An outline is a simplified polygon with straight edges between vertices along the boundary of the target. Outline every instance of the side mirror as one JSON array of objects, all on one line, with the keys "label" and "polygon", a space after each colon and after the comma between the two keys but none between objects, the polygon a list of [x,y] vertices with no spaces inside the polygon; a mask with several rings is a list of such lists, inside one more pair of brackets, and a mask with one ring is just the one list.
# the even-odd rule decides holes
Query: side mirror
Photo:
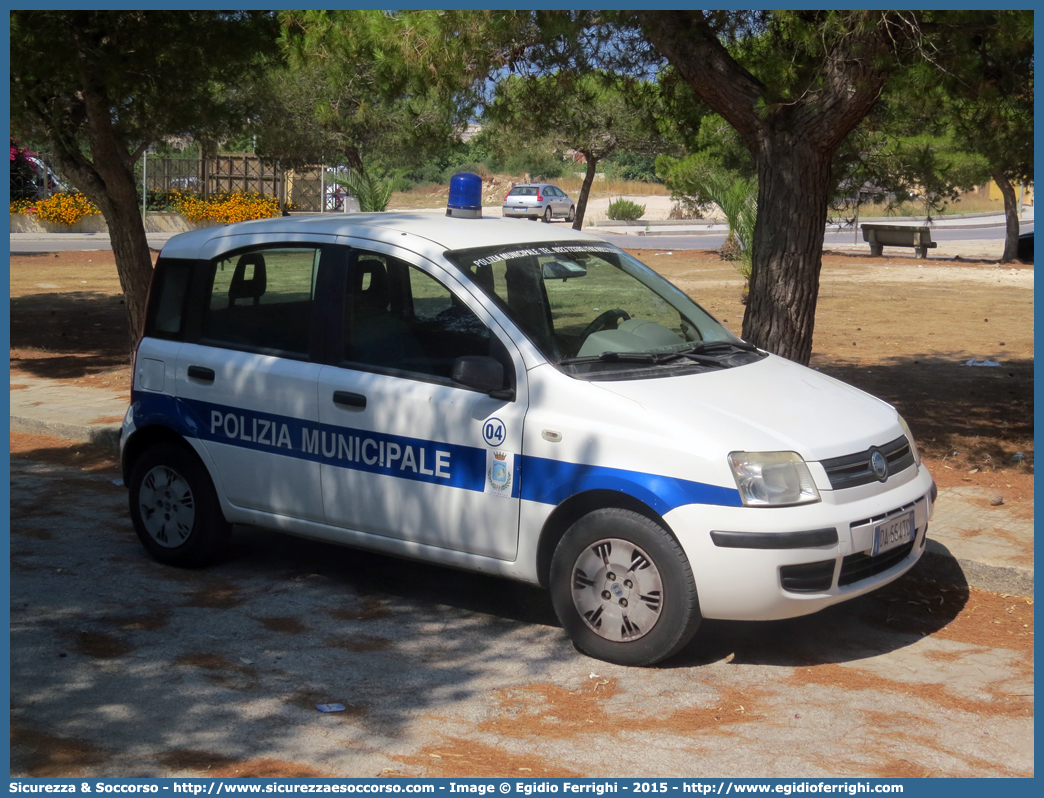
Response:
[{"label": "side mirror", "polygon": [[504,389],[504,370],[502,364],[494,358],[487,356],[460,356],[454,361],[451,377],[453,381],[465,386],[489,394],[492,398],[514,400],[514,392],[510,389]]}]

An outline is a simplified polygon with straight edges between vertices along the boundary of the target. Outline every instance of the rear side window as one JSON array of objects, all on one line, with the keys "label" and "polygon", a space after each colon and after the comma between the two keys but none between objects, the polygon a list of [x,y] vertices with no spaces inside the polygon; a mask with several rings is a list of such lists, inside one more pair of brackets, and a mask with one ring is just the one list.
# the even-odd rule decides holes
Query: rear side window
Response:
[{"label": "rear side window", "polygon": [[308,354],[313,301],[321,247],[288,247],[250,250],[218,258],[212,262],[213,278],[204,328],[206,343],[302,356]]},{"label": "rear side window", "polygon": [[145,336],[176,339],[181,337],[183,330],[185,300],[192,277],[193,261],[177,259],[161,259],[157,264],[155,277],[151,289],[152,296],[149,317],[146,327]]}]

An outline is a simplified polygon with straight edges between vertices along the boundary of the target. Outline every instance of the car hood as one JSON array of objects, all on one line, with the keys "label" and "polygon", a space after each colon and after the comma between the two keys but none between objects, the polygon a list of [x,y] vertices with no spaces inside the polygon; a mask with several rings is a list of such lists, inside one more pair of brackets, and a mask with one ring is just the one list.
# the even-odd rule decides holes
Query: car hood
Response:
[{"label": "car hood", "polygon": [[717,371],[665,378],[595,382],[598,387],[638,404],[649,423],[654,417],[678,436],[690,431],[701,440],[716,439],[730,451],[796,451],[809,461],[850,454],[892,440],[902,434],[895,409],[881,400],[837,380],[771,354],[757,362]]}]

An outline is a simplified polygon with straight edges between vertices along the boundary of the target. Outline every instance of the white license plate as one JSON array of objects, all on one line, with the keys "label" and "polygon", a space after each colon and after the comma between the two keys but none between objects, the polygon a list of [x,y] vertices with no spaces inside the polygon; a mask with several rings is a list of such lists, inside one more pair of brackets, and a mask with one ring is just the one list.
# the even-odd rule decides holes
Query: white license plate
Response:
[{"label": "white license plate", "polygon": [[874,556],[909,543],[916,534],[916,530],[913,511],[900,516],[897,516],[874,527],[874,542],[871,554]]}]

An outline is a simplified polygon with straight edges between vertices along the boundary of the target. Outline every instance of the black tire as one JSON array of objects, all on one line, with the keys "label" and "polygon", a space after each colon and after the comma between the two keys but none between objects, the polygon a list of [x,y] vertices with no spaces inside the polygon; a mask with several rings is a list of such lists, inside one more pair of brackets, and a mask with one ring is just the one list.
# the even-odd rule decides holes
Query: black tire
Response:
[{"label": "black tire", "polygon": [[165,564],[187,567],[201,566],[214,561],[226,549],[232,526],[225,520],[213,484],[205,467],[196,454],[183,445],[166,442],[151,447],[140,456],[131,471],[129,487],[130,515],[139,540],[153,558]]},{"label": "black tire", "polygon": [[571,223],[575,221],[575,206],[571,206],[566,219],[567,222]]},{"label": "black tire", "polygon": [[[578,650],[594,658],[622,665],[640,666],[658,663],[676,653],[691,640],[702,620],[695,581],[686,557],[676,539],[652,520],[633,512],[619,509],[601,509],[586,515],[573,524],[560,541],[553,556],[550,574],[551,598],[560,622]],[[659,583],[660,591],[647,589]],[[583,606],[595,608],[584,613]]]},{"label": "black tire", "polygon": [[550,224],[552,220],[553,214],[552,208],[549,204],[545,210],[543,215],[543,219],[544,223]]}]

